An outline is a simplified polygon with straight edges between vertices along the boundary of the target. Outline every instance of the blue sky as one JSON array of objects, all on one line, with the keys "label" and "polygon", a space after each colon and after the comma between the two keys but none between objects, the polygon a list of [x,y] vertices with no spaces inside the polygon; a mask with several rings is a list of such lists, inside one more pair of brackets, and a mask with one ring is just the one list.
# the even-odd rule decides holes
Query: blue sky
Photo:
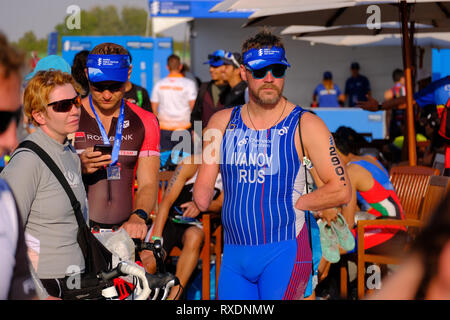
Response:
[{"label": "blue sky", "polygon": [[[77,5],[82,9],[88,10],[95,6],[99,6],[115,5],[119,8],[124,6],[138,7],[147,10],[147,6],[148,0],[0,0],[0,31],[6,34],[10,41],[16,41],[26,32],[32,30],[38,38],[46,37],[53,29],[55,25],[63,21],[67,15],[66,10],[71,5]],[[175,36],[181,32],[172,29],[164,33],[167,36]]]}]

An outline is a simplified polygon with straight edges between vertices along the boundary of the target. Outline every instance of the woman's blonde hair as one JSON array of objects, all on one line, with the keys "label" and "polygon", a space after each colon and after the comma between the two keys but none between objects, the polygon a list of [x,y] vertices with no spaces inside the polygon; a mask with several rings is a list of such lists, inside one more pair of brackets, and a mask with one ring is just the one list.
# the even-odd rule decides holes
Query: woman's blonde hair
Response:
[{"label": "woman's blonde hair", "polygon": [[81,89],[71,75],[58,70],[51,70],[47,71],[39,71],[28,83],[25,89],[24,96],[24,110],[25,114],[32,122],[34,126],[39,126],[39,125],[32,116],[32,111],[47,113],[47,106],[49,102],[49,97],[50,93],[55,87],[70,84],[73,86],[77,93],[79,93]]}]

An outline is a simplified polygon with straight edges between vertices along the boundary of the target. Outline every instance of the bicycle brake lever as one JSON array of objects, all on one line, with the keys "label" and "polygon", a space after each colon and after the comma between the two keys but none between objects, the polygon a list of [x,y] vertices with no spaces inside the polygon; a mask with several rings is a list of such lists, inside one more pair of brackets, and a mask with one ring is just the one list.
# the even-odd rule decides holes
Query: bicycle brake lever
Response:
[{"label": "bicycle brake lever", "polygon": [[156,300],[159,294],[160,288],[155,288],[155,293],[153,297],[152,296],[151,300]]}]

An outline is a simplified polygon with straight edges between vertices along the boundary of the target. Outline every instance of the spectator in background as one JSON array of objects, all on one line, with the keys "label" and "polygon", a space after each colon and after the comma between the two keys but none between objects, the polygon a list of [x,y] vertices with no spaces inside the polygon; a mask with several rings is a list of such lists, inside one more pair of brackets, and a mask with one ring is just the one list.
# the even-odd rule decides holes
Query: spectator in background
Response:
[{"label": "spectator in background", "polygon": [[353,62],[350,67],[351,73],[351,77],[348,78],[345,85],[345,98],[348,99],[348,107],[354,107],[358,101],[363,101],[367,100],[367,95],[371,96],[371,92],[370,83],[366,76],[359,74],[360,66],[358,62]]},{"label": "spectator in background", "polygon": [[345,96],[341,92],[341,91],[337,85],[333,83],[333,77],[331,71],[326,71],[323,75],[323,82],[318,85],[315,89],[313,95],[313,107],[339,107],[344,104]]},{"label": "spectator in background", "polygon": [[[0,300],[11,299],[18,299],[22,300],[35,298],[36,290],[30,273],[27,255],[27,249],[24,238],[24,231],[22,227],[22,220],[18,211],[12,192],[4,179],[0,178],[0,296]],[[20,99],[21,91],[21,73],[23,67],[24,55],[10,46],[5,36],[0,33],[0,157],[7,153],[12,152],[17,145],[16,130],[19,123],[19,116],[22,112]]]},{"label": "spectator in background", "polygon": [[[152,109],[148,91],[143,87],[133,83],[129,80],[125,83],[125,88],[124,99],[130,102],[137,105],[145,110],[152,112]],[[130,59],[130,63],[132,63],[132,56],[128,51],[128,55]],[[131,67],[132,69],[132,64]]]},{"label": "spectator in background", "polygon": [[197,91],[195,82],[190,79],[184,77],[181,72],[182,66],[180,59],[177,55],[170,55],[167,60],[167,67],[169,71],[169,75],[156,83],[151,94],[151,103],[154,114],[158,117],[161,130],[161,151],[166,151],[170,150],[180,142],[178,140],[172,141],[172,132],[179,130],[188,130],[191,126],[190,119],[195,100],[197,96]]},{"label": "spectator in background", "polygon": [[223,99],[225,93],[229,88],[228,84],[224,81],[223,75],[225,68],[225,57],[224,59],[225,51],[223,50],[218,50],[207,56],[209,60],[204,63],[209,65],[209,69],[211,77],[211,81],[202,83],[199,89],[193,110],[191,114],[191,123],[193,128],[194,121],[202,121],[202,128],[206,128],[210,117],[216,112],[224,108]]},{"label": "spectator in background", "polygon": [[71,69],[71,71],[72,75],[76,82],[80,85],[82,89],[81,96],[83,98],[89,95],[89,83],[87,78],[85,69],[86,69],[87,56],[89,55],[89,51],[87,50],[82,50],[75,55]]},{"label": "spectator in background", "polygon": [[225,92],[224,101],[224,106],[227,108],[245,104],[246,103],[245,96],[246,96],[247,84],[241,77],[240,66],[242,62],[240,54],[235,52],[226,52],[224,64],[225,64],[224,74],[224,78],[230,87],[230,90]]},{"label": "spectator in background", "polygon": [[[197,216],[200,211],[193,201],[193,186],[197,176],[201,155],[193,155],[184,159],[178,165],[166,191],[160,203],[154,224],[152,228],[152,240],[160,239],[163,243],[163,247],[166,253],[170,253],[174,246],[181,249],[181,253],[177,262],[176,271],[176,275],[183,287],[185,287],[194,270],[196,268],[204,239],[203,226],[190,224],[180,219],[176,219],[176,216],[181,215],[187,218]],[[213,199],[207,211],[210,212],[220,213],[223,201],[222,182],[219,174],[216,181]],[[172,300],[180,297],[180,290],[179,286],[174,286],[171,290],[168,300]],[[153,258],[152,262],[154,271],[156,271],[156,262]]]},{"label": "spectator in background", "polygon": [[57,55],[49,55],[39,60],[36,65],[33,71],[26,76],[25,75],[24,81],[27,82],[33,78],[36,73],[40,71],[47,71],[52,69],[55,70],[59,70],[66,73],[71,74],[71,68],[67,61],[63,58]]},{"label": "spectator in background", "polygon": [[[405,121],[405,110],[394,109],[386,111],[386,123],[389,129],[389,138],[394,139],[399,136],[403,136],[403,128]],[[405,85],[405,79],[404,75],[403,70],[399,69],[395,69],[392,74],[392,78],[394,83],[393,87],[385,91],[384,96],[385,101],[387,101],[406,96]]]},{"label": "spectator in background", "polygon": [[190,66],[185,63],[183,63],[181,72],[185,77],[190,79],[194,81],[196,84],[198,89],[199,86],[200,88],[201,82],[201,81],[199,77],[195,75],[190,71]]}]

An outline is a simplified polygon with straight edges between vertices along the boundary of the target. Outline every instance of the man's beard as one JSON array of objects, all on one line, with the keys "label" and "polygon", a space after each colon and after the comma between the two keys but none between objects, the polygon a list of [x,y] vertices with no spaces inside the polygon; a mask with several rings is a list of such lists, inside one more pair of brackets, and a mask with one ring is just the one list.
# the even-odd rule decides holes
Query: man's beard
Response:
[{"label": "man's beard", "polygon": [[[265,84],[260,87],[256,92],[251,88],[249,86],[249,90],[253,98],[257,104],[262,106],[267,105],[274,105],[278,103],[282,97],[282,95],[283,87],[280,88],[272,84]],[[264,97],[261,96],[261,90],[269,88],[274,90],[278,93],[274,96]]]}]

